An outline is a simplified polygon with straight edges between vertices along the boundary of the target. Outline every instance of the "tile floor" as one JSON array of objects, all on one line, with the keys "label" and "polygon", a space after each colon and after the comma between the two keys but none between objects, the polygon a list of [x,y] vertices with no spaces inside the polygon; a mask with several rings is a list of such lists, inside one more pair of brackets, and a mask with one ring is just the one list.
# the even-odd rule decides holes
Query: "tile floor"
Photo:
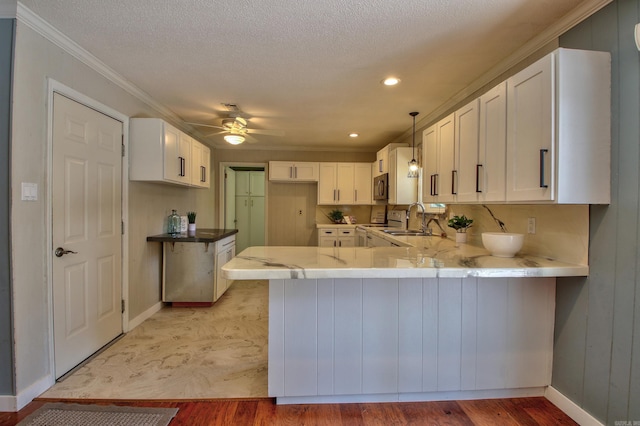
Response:
[{"label": "tile floor", "polygon": [[46,398],[129,399],[171,399],[267,397],[268,287],[268,281],[236,281],[226,293],[211,308],[164,308],[88,363],[41,395]]}]

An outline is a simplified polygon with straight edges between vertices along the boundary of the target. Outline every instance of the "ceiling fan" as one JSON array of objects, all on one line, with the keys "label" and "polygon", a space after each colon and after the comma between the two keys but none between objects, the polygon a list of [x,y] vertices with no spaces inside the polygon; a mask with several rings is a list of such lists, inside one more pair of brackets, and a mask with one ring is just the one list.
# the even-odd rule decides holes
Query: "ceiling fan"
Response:
[{"label": "ceiling fan", "polygon": [[224,134],[225,141],[231,144],[236,145],[243,143],[246,140],[251,143],[258,141],[250,134],[260,134],[276,136],[284,136],[284,132],[276,130],[252,129],[248,127],[246,116],[236,104],[227,103],[223,103],[229,112],[227,118],[223,118],[220,125],[216,125],[191,122],[186,122],[189,124],[204,127],[220,129],[221,131],[206,135],[207,137],[219,134]]}]

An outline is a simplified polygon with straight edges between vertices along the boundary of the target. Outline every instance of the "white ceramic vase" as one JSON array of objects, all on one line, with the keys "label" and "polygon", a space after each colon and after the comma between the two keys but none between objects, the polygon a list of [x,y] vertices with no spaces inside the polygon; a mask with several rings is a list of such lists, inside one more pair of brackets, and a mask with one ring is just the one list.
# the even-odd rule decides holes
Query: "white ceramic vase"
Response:
[{"label": "white ceramic vase", "polygon": [[455,239],[456,243],[466,243],[467,241],[467,233],[465,232],[456,232],[456,236]]}]

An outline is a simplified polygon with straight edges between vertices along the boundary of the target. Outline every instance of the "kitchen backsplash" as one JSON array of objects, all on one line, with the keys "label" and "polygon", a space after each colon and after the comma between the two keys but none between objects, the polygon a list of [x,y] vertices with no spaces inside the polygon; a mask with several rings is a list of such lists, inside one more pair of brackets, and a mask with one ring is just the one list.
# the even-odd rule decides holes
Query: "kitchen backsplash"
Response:
[{"label": "kitchen backsplash", "polygon": [[[589,205],[488,205],[495,217],[505,223],[508,232],[525,234],[525,241],[521,252],[572,263],[588,264],[589,218]],[[482,205],[452,205],[448,207],[447,218],[452,214],[457,215],[464,215],[474,220],[473,225],[469,230],[469,243],[481,246],[481,232],[500,232],[499,227]],[[528,234],[528,218],[535,218],[536,234]],[[449,236],[453,237],[455,230],[446,227],[446,219],[441,221]]]}]

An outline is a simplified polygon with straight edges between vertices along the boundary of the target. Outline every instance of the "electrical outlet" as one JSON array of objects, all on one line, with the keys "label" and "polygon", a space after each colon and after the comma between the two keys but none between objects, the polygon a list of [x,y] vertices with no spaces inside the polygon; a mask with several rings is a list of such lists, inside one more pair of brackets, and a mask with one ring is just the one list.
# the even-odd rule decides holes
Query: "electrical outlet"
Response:
[{"label": "electrical outlet", "polygon": [[536,219],[532,217],[528,218],[528,234],[536,234]]}]

